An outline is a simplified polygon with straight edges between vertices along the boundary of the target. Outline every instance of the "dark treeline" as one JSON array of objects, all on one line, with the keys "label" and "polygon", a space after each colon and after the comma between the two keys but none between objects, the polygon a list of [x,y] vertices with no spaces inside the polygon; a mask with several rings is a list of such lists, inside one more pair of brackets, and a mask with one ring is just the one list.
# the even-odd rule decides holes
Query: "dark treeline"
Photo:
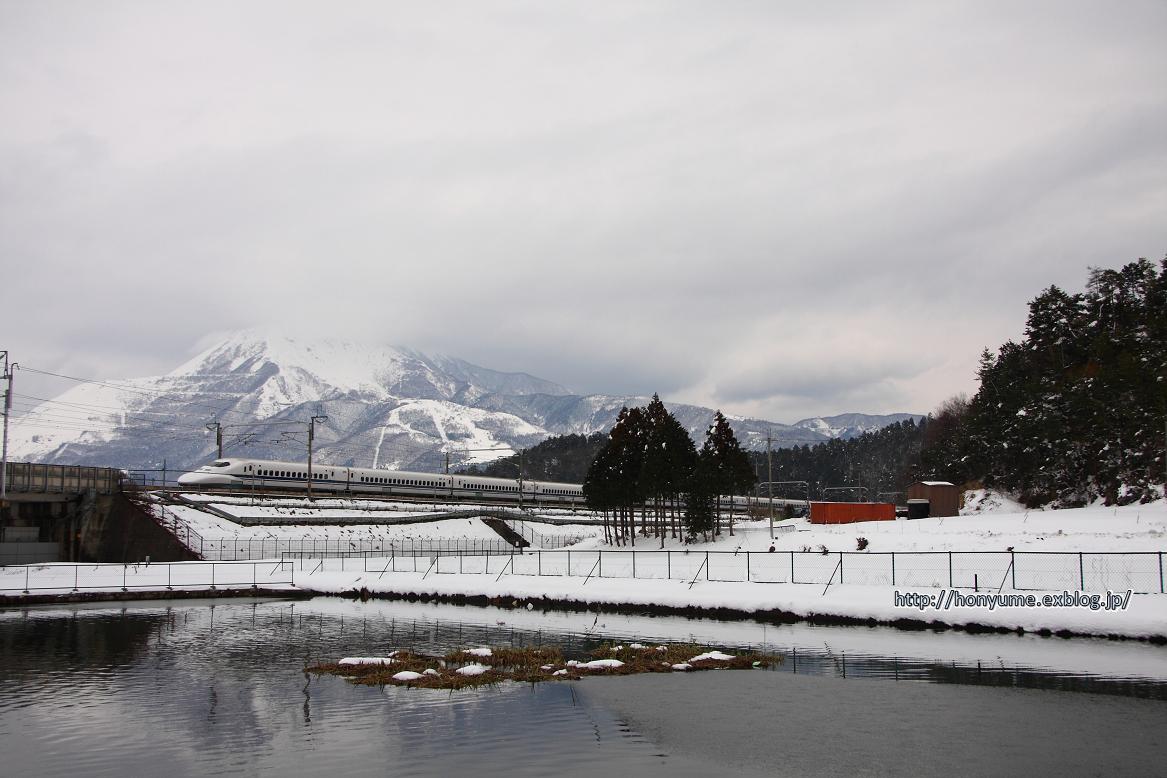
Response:
[{"label": "dark treeline", "polygon": [[[655,394],[647,407],[623,408],[582,482],[588,507],[603,514],[605,542],[617,545],[635,545],[636,535],[658,537],[662,548],[666,537],[694,539],[699,535],[705,540],[722,532],[721,505],[723,495],[747,493],[754,485],[754,476],[747,457],[724,416],[717,410],[699,452],[686,431]],[[732,515],[729,521],[729,534],[733,534]]]},{"label": "dark treeline", "polygon": [[582,483],[593,460],[608,436],[600,431],[587,436],[574,434],[552,437],[518,454],[502,458],[481,466],[471,466],[462,470],[469,474],[514,479],[519,473],[520,464],[524,479]]},{"label": "dark treeline", "polygon": [[[928,418],[916,423],[909,419],[847,440],[836,439],[818,444],[779,449],[772,451],[772,481],[807,481],[808,489],[796,484],[776,485],[772,489],[775,497],[803,498],[826,499],[837,501],[858,501],[862,499],[891,502],[903,502],[908,484],[922,477],[944,477],[943,473],[923,473],[920,467],[921,451],[929,424]],[[755,451],[751,453],[751,464],[758,476],[760,496],[769,495],[765,483],[768,479],[767,453]]]},{"label": "dark treeline", "polygon": [[1157,264],[1141,259],[1116,270],[1092,269],[1085,292],[1072,295],[1052,285],[1031,302],[1025,335],[1019,343],[1007,342],[994,354],[984,351],[978,373],[980,387],[971,401],[955,398],[938,412],[924,455],[924,467],[950,472],[956,480],[975,481],[1018,494],[1027,504],[1082,505],[1100,497],[1111,505],[1153,500],[1164,481],[1164,448],[1167,436],[1167,258]]}]

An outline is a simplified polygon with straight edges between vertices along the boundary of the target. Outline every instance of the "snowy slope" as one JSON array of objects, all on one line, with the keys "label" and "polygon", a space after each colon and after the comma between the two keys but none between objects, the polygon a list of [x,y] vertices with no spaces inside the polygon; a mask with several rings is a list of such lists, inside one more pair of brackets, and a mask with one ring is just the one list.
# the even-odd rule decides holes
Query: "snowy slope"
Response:
[{"label": "snowy slope", "polygon": [[[226,455],[301,461],[306,458],[308,418],[325,414],[329,419],[317,427],[313,450],[319,461],[341,465],[439,471],[449,451],[451,465],[489,461],[557,434],[590,433],[610,427],[622,405],[646,404],[648,397],[573,394],[557,384],[522,373],[501,373],[448,356],[428,355],[408,348],[355,343],[339,339],[296,339],[262,328],[231,334],[164,376],[79,385],[19,418],[11,430],[10,451],[12,459],[139,469],[167,467],[170,472],[202,465],[216,454],[215,441],[205,426],[217,422],[223,426]],[[768,430],[777,447],[817,443],[832,437],[828,432],[756,419],[730,418],[746,448],[764,449]],[[670,403],[669,408],[699,442],[713,415],[713,409]],[[863,417],[870,425],[888,417]]]},{"label": "snowy slope", "polygon": [[902,413],[882,415],[872,415],[856,413],[849,413],[831,416],[807,418],[795,423],[795,427],[814,432],[829,438],[851,439],[896,423],[910,419],[917,421],[924,417],[919,414]]}]

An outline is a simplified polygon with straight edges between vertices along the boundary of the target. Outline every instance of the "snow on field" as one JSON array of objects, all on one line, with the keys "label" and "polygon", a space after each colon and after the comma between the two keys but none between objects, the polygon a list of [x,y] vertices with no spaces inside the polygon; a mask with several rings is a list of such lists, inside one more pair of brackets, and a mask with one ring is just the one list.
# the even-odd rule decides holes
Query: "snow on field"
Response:
[{"label": "snow on field", "polygon": [[[583,601],[593,604],[663,606],[680,608],[729,609],[747,613],[777,610],[804,617],[821,616],[850,617],[890,622],[906,618],[948,624],[978,624],[1031,631],[1063,629],[1086,635],[1117,635],[1141,637],[1167,634],[1167,596],[1156,594],[1132,594],[1127,610],[1091,610],[1087,608],[956,607],[940,610],[895,605],[896,586],[834,585],[825,590],[821,585],[792,584],[778,585],[738,582],[699,581],[691,588],[686,581],[653,579],[593,578],[554,576],[503,576],[464,574],[427,575],[410,572],[379,574],[331,571],[297,576],[297,585],[323,593],[341,593],[363,588],[375,593],[484,596],[519,602],[531,599]],[[910,590],[932,593],[936,592],[898,586],[900,593]],[[1025,592],[1040,597],[1043,592]]]},{"label": "snow on field", "polygon": [[1146,505],[1068,509],[1053,511],[988,513],[955,517],[856,523],[845,525],[813,525],[801,520],[794,532],[778,536],[776,543],[777,550],[817,550],[824,545],[831,551],[857,551],[859,536],[868,539],[867,551],[1071,551],[1094,552],[1117,551],[1167,551],[1167,505],[1159,502]]},{"label": "snow on field", "polygon": [[373,538],[390,540],[411,539],[422,541],[459,541],[463,540],[500,541],[500,536],[478,519],[451,519],[433,522],[378,524],[319,525],[315,524],[268,526],[253,526],[241,525],[188,506],[167,506],[167,512],[176,515],[195,532],[207,540],[234,539],[240,540],[257,539],[281,539],[356,540]]},{"label": "snow on field", "polygon": [[964,496],[964,503],[960,514],[967,515],[981,513],[1024,513],[1027,509],[1023,504],[1008,496],[991,490],[983,489],[965,491]]},{"label": "snow on field", "polygon": [[[725,528],[722,535],[707,543],[687,544],[682,540],[666,539],[664,548],[730,551],[767,551],[772,543],[777,551],[819,551],[825,546],[829,552],[858,552],[858,537],[867,538],[866,552],[909,551],[1012,551],[1071,551],[1096,552],[1119,551],[1167,551],[1167,504],[1161,501],[1149,504],[1118,507],[1095,507],[1049,511],[1003,510],[1014,506],[1001,502],[1002,510],[956,517],[864,522],[839,525],[815,525],[804,519],[777,521],[772,541],[768,521],[736,521],[732,537]],[[608,548],[593,528],[594,538],[571,547],[577,549]],[[660,539],[637,537],[636,550],[660,549]]]},{"label": "snow on field", "polygon": [[[361,500],[323,499],[310,503],[302,498],[257,500],[192,494],[186,496],[192,501],[240,518],[306,519],[304,524],[258,525],[241,524],[190,505],[153,505],[167,521],[174,517],[206,540],[236,539],[241,540],[303,539],[308,540],[410,539],[429,542],[448,541],[501,541],[500,536],[478,519],[429,520],[436,513],[466,510],[473,507],[465,504],[426,504]],[[558,525],[527,521],[523,525],[540,535],[554,537],[591,537],[601,530],[594,524]],[[562,509],[540,509],[537,514],[556,517],[578,515]],[[331,520],[346,522],[322,525],[317,522]],[[360,523],[352,523],[353,519],[367,519]]]}]

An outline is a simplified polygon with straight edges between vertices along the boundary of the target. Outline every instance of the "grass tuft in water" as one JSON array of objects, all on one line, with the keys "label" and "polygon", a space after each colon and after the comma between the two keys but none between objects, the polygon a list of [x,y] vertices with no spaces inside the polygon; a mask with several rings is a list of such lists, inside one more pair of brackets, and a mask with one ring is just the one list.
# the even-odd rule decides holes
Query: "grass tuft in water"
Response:
[{"label": "grass tuft in water", "polygon": [[[588,667],[585,662],[566,662],[559,647],[521,648],[503,647],[490,649],[490,657],[464,651],[451,652],[443,656],[430,656],[401,651],[395,653],[391,664],[342,665],[338,663],[327,663],[305,668],[306,672],[322,675],[338,675],[356,684],[381,686],[391,685],[433,689],[464,689],[498,684],[507,681],[530,683],[564,680],[577,680],[590,675],[628,675],[723,669],[744,669],[772,667],[783,662],[784,656],[754,652],[723,652],[729,659],[711,658],[695,659],[716,650],[695,644],[642,645],[638,644],[619,645],[605,644],[590,653],[593,660],[618,660],[621,665]],[[480,664],[487,669],[477,674],[458,673],[458,669]],[[394,677],[403,672],[419,673],[421,677],[404,679]]]}]

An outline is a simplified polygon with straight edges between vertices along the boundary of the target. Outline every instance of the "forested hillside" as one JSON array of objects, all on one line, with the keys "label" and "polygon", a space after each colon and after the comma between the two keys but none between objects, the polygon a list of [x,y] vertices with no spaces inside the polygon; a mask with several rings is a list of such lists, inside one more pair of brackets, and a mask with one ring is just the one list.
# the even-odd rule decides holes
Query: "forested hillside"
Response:
[{"label": "forested hillside", "polygon": [[[768,477],[767,452],[753,452],[751,456],[760,484],[770,480],[777,482],[806,481],[811,499],[828,499],[840,501],[855,501],[861,499],[902,502],[907,485],[918,477],[944,477],[945,473],[921,473],[919,467],[920,455],[928,420],[924,419],[917,423],[910,419],[848,440],[838,439],[815,445],[773,450],[772,455],[772,478]],[[806,487],[788,483],[774,486],[774,496],[802,497],[806,495]],[[762,486],[759,493],[767,495],[766,487]]]},{"label": "forested hillside", "polygon": [[[526,479],[582,483],[592,461],[607,439],[606,433],[598,432],[588,436],[576,434],[551,437],[524,451],[522,455],[522,475]],[[516,454],[483,465],[468,468],[464,471],[474,474],[505,478],[515,478],[519,475],[520,455]]]},{"label": "forested hillside", "polygon": [[980,387],[970,402],[950,404],[945,429],[924,451],[924,467],[949,473],[958,480],[975,480],[1017,494],[1029,505],[1079,506],[1100,497],[1112,505],[1154,499],[1164,481],[1164,447],[1167,443],[1167,259],[1156,264],[1143,259],[1116,270],[1092,270],[1085,292],[1071,295],[1053,285],[1032,301],[1024,337],[1019,343],[1007,342],[995,354],[985,350],[978,373]]}]

